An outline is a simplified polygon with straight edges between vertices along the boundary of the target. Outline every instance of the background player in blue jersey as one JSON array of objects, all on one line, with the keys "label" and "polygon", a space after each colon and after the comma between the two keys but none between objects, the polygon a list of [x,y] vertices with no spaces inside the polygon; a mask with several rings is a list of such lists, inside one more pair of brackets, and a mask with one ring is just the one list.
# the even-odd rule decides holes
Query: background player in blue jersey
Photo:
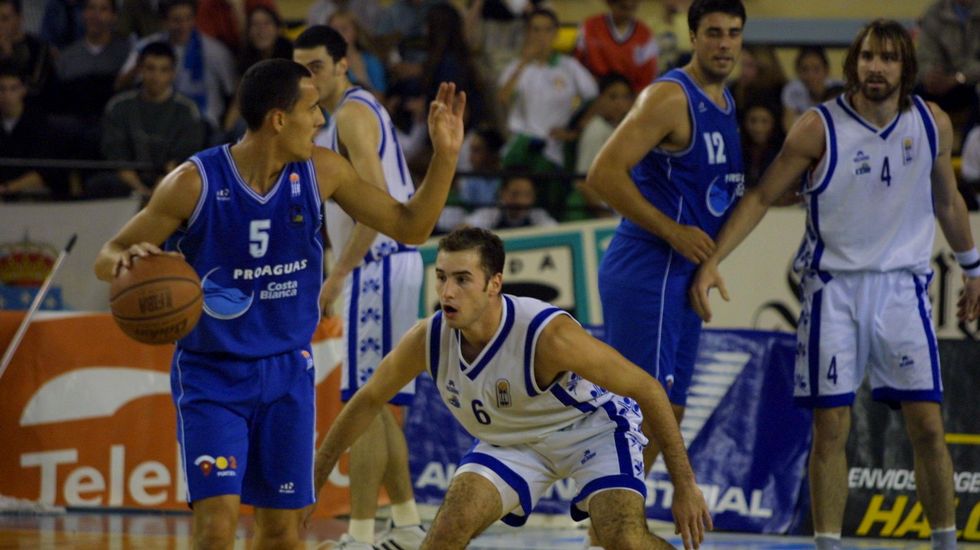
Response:
[{"label": "background player in blue jersey", "polygon": [[99,278],[108,281],[141,257],[162,253],[159,245],[168,239],[202,277],[205,313],[191,333],[177,344],[171,376],[184,471],[193,512],[195,548],[232,548],[240,502],[255,505],[255,548],[298,548],[301,509],[313,502],[314,373],[309,343],[319,318],[318,296],[322,282],[321,200],[332,198],[359,221],[407,242],[419,243],[429,235],[447,196],[463,134],[462,119],[465,96],[455,97],[454,85],[442,85],[429,113],[429,130],[435,151],[422,189],[405,205],[362,180],[343,157],[313,145],[313,137],[324,121],[318,102],[319,94],[307,68],[282,59],[257,63],[245,75],[240,86],[241,112],[249,128],[241,141],[201,152],[164,177],[147,206],[129,221],[102,249],[94,267]]},{"label": "background player in blue jersey", "polygon": [[[381,360],[417,321],[423,270],[421,256],[416,248],[407,246],[362,224],[356,224],[334,201],[328,201],[326,210],[328,235],[335,255],[321,294],[321,308],[329,313],[342,293],[342,315],[347,351],[342,368],[341,400],[346,401],[371,377]],[[416,191],[389,114],[372,94],[348,80],[347,44],[339,31],[320,25],[307,28],[296,40],[293,59],[311,70],[320,94],[320,104],[331,116],[329,125],[316,137],[316,142],[347,157],[361,178],[403,203]],[[378,493],[382,481],[391,500],[392,528],[382,536],[378,546],[395,545],[404,550],[416,550],[425,536],[414,499],[408,461],[408,449],[402,429],[389,409],[385,407],[367,432],[352,446],[349,472],[351,509],[348,531],[335,548],[369,548],[373,542]],[[414,396],[414,380],[392,400],[395,405],[408,405]]]},{"label": "background player in blue jersey", "polygon": [[910,94],[916,74],[916,58],[911,37],[898,21],[876,20],[865,27],[849,47],[844,68],[847,85],[845,94],[805,113],[792,128],[780,152],[757,186],[748,192],[718,236],[716,252],[701,265],[691,289],[691,299],[704,320],[711,320],[708,293],[715,286],[729,299],[717,265],[751,232],[774,202],[808,176],[802,191],[808,210],[805,246],[796,263],[803,271],[804,304],[799,323],[794,395],[799,404],[814,408],[814,435],[809,465],[812,510],[817,549],[838,549],[848,488],[845,447],[850,427],[852,402],[868,367],[873,398],[901,408],[913,449],[917,493],[932,530],[932,549],[955,549],[956,537],[952,463],[945,442],[941,412],[942,388],[938,355],[927,293],[936,219],[965,273],[965,291],[959,301],[957,315],[963,322],[977,319],[980,308],[980,255],[975,247],[964,200],[958,192],[951,161],[953,134],[949,117],[935,105]]},{"label": "background player in blue jersey", "polygon": [[646,526],[644,504],[646,490],[641,447],[647,442],[640,429],[640,411],[662,449],[675,489],[673,501],[674,521],[686,548],[698,548],[711,521],[704,498],[698,488],[662,385],[610,347],[589,335],[565,312],[539,300],[502,294],[504,255],[502,240],[485,229],[458,229],[440,241],[436,265],[437,287],[441,308],[434,316],[417,324],[382,362],[377,373],[344,408],[317,453],[315,484],[320,489],[341,454],[369,425],[387,401],[408,381],[429,369],[449,410],[479,442],[462,459],[422,548],[459,549],[498,519],[516,527],[524,523],[537,501],[557,479],[573,478],[580,492],[573,500],[571,514],[576,520],[591,516],[595,531],[604,548],[673,548],[665,541],[651,534]]},{"label": "background player in blue jersey", "polygon": [[[743,168],[734,101],[724,86],[740,55],[745,12],[741,0],[695,0],[687,13],[694,53],[690,64],[670,71],[643,91],[633,108],[604,146],[591,167],[586,184],[624,217],[603,257],[599,272],[599,288],[608,343],[659,380],[667,390],[678,424],[682,418],[701,331],[701,322],[687,300],[687,289],[697,265],[714,251],[713,239],[743,189]],[[653,443],[645,451],[647,469],[651,468],[659,450]]]}]

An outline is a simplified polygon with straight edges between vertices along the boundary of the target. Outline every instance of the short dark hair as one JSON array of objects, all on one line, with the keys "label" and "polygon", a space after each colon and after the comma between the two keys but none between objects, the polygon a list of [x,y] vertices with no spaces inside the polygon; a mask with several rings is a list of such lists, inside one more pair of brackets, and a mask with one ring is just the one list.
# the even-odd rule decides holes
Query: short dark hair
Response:
[{"label": "short dark hair", "polygon": [[456,252],[476,249],[480,256],[481,266],[488,280],[495,275],[503,272],[505,256],[503,241],[494,233],[485,229],[473,227],[465,227],[454,230],[440,240],[438,246],[438,251]]},{"label": "short dark hair", "polygon": [[902,63],[900,90],[900,110],[905,110],[911,106],[910,95],[915,84],[918,69],[916,54],[911,36],[902,24],[894,20],[877,19],[864,26],[849,47],[844,64],[845,92],[854,93],[861,89],[857,74],[857,66],[862,43],[868,36],[872,36],[872,43],[880,47],[886,41],[892,41]]},{"label": "short dark hair", "polygon": [[825,49],[821,46],[805,46],[800,48],[795,59],[795,67],[798,69],[802,61],[807,57],[815,57],[819,59],[824,66],[824,67],[829,68],[829,61]]},{"label": "short dark hair", "polygon": [[689,9],[688,14],[688,20],[689,30],[696,33],[701,20],[707,14],[719,12],[741,18],[744,25],[746,18],[746,14],[744,6],[741,0],[694,0]]},{"label": "short dark hair", "polygon": [[550,19],[556,28],[560,26],[560,21],[555,11],[551,9],[542,7],[538,7],[531,10],[527,15],[525,19],[526,23],[529,23],[534,16],[543,16]]},{"label": "short dark hair", "polygon": [[248,69],[242,79],[238,89],[241,115],[245,121],[249,130],[255,131],[261,128],[267,114],[273,109],[292,110],[300,97],[299,84],[301,79],[311,77],[310,71],[302,65],[287,59],[270,59],[258,62]]},{"label": "short dark hair", "polygon": [[196,14],[197,8],[197,4],[196,0],[162,0],[159,6],[159,12],[162,17],[166,17],[173,8],[180,6],[189,6]]},{"label": "short dark hair", "polygon": [[22,9],[21,0],[0,0],[0,5],[7,4],[11,5],[14,11],[19,15],[22,13]]},{"label": "short dark hair", "polygon": [[146,57],[150,56],[161,57],[168,57],[176,66],[176,55],[174,50],[169,43],[161,41],[155,41],[147,44],[139,51],[138,63],[142,63]]},{"label": "short dark hair", "polygon": [[[108,0],[108,4],[110,8],[113,13],[118,13],[118,7],[115,0]],[[88,6],[88,4],[90,4],[92,0],[84,0],[82,4],[83,8]]]},{"label": "short dark hair", "polygon": [[492,127],[488,126],[476,128],[475,134],[481,138],[487,146],[490,151],[495,154],[499,154],[504,142],[503,138],[498,130]]},{"label": "short dark hair", "polygon": [[335,63],[347,56],[348,45],[342,35],[337,31],[331,27],[324,25],[314,25],[303,31],[296,39],[294,45],[294,49],[314,49],[321,46],[325,48],[328,54]]}]

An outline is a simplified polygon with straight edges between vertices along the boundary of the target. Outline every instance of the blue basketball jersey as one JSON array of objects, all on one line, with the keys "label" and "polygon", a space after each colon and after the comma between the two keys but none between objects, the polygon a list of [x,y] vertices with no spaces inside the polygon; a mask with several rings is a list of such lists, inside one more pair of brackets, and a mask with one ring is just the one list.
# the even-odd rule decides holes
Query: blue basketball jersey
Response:
[{"label": "blue basketball jersey", "polygon": [[[729,215],[734,204],[744,191],[744,172],[738,126],[732,95],[725,89],[726,108],[719,107],[703,92],[682,69],[673,69],[660,78],[658,82],[674,82],[681,86],[687,98],[691,123],[691,142],[685,150],[672,152],[657,148],[650,151],[631,171],[631,176],[643,196],[662,212],[680,224],[697,226],[714,238]],[[624,235],[645,240],[661,240],[625,217],[616,231]]]},{"label": "blue basketball jersey", "polygon": [[181,252],[201,277],[204,295],[204,311],[196,327],[177,344],[181,348],[200,353],[217,353],[249,358],[265,357],[308,346],[319,319],[318,297],[322,282],[323,249],[321,203],[312,161],[287,164],[272,189],[264,196],[257,193],[242,179],[231,157],[229,145],[207,149],[191,158],[201,175],[203,190],[190,220],[168,240],[168,248]]}]

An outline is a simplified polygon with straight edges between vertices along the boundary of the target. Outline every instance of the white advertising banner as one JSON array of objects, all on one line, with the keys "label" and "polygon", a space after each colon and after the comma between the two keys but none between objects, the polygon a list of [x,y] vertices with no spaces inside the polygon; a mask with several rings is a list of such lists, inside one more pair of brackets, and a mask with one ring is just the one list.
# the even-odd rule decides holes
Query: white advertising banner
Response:
[{"label": "white advertising banner", "polygon": [[53,283],[44,307],[48,309],[66,309],[84,311],[106,310],[108,306],[108,285],[96,279],[92,267],[96,256],[103,243],[113,236],[138,209],[139,200],[123,199],[45,203],[14,203],[0,204],[0,309],[26,309],[38,288],[49,272],[54,260],[73,234],[79,235],[75,247],[62,266]]}]

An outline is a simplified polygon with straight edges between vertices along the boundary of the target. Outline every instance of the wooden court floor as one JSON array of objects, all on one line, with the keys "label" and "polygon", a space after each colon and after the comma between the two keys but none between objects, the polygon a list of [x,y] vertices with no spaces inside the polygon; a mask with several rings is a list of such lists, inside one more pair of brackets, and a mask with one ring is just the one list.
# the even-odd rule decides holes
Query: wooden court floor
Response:
[{"label": "wooden court floor", "polygon": [[[57,515],[0,514],[0,549],[60,550],[65,549],[92,550],[191,550],[190,535],[190,515],[180,513],[152,514],[142,513],[71,512]],[[586,530],[574,528],[530,527],[515,529],[500,525],[493,527],[471,544],[470,548],[477,550],[577,550],[582,549]],[[747,535],[711,532],[701,549],[708,550],[801,550],[814,548],[809,538]],[[346,521],[337,519],[315,520],[306,536],[306,549],[328,549],[332,546],[328,541],[337,539],[346,529]],[[861,539],[844,541],[847,550],[895,549],[928,550],[928,543],[916,541],[894,541]],[[245,517],[240,520],[236,550],[248,549],[252,528],[251,518]],[[669,529],[658,533],[679,545]],[[961,549],[980,550],[980,544],[960,544]]]}]

